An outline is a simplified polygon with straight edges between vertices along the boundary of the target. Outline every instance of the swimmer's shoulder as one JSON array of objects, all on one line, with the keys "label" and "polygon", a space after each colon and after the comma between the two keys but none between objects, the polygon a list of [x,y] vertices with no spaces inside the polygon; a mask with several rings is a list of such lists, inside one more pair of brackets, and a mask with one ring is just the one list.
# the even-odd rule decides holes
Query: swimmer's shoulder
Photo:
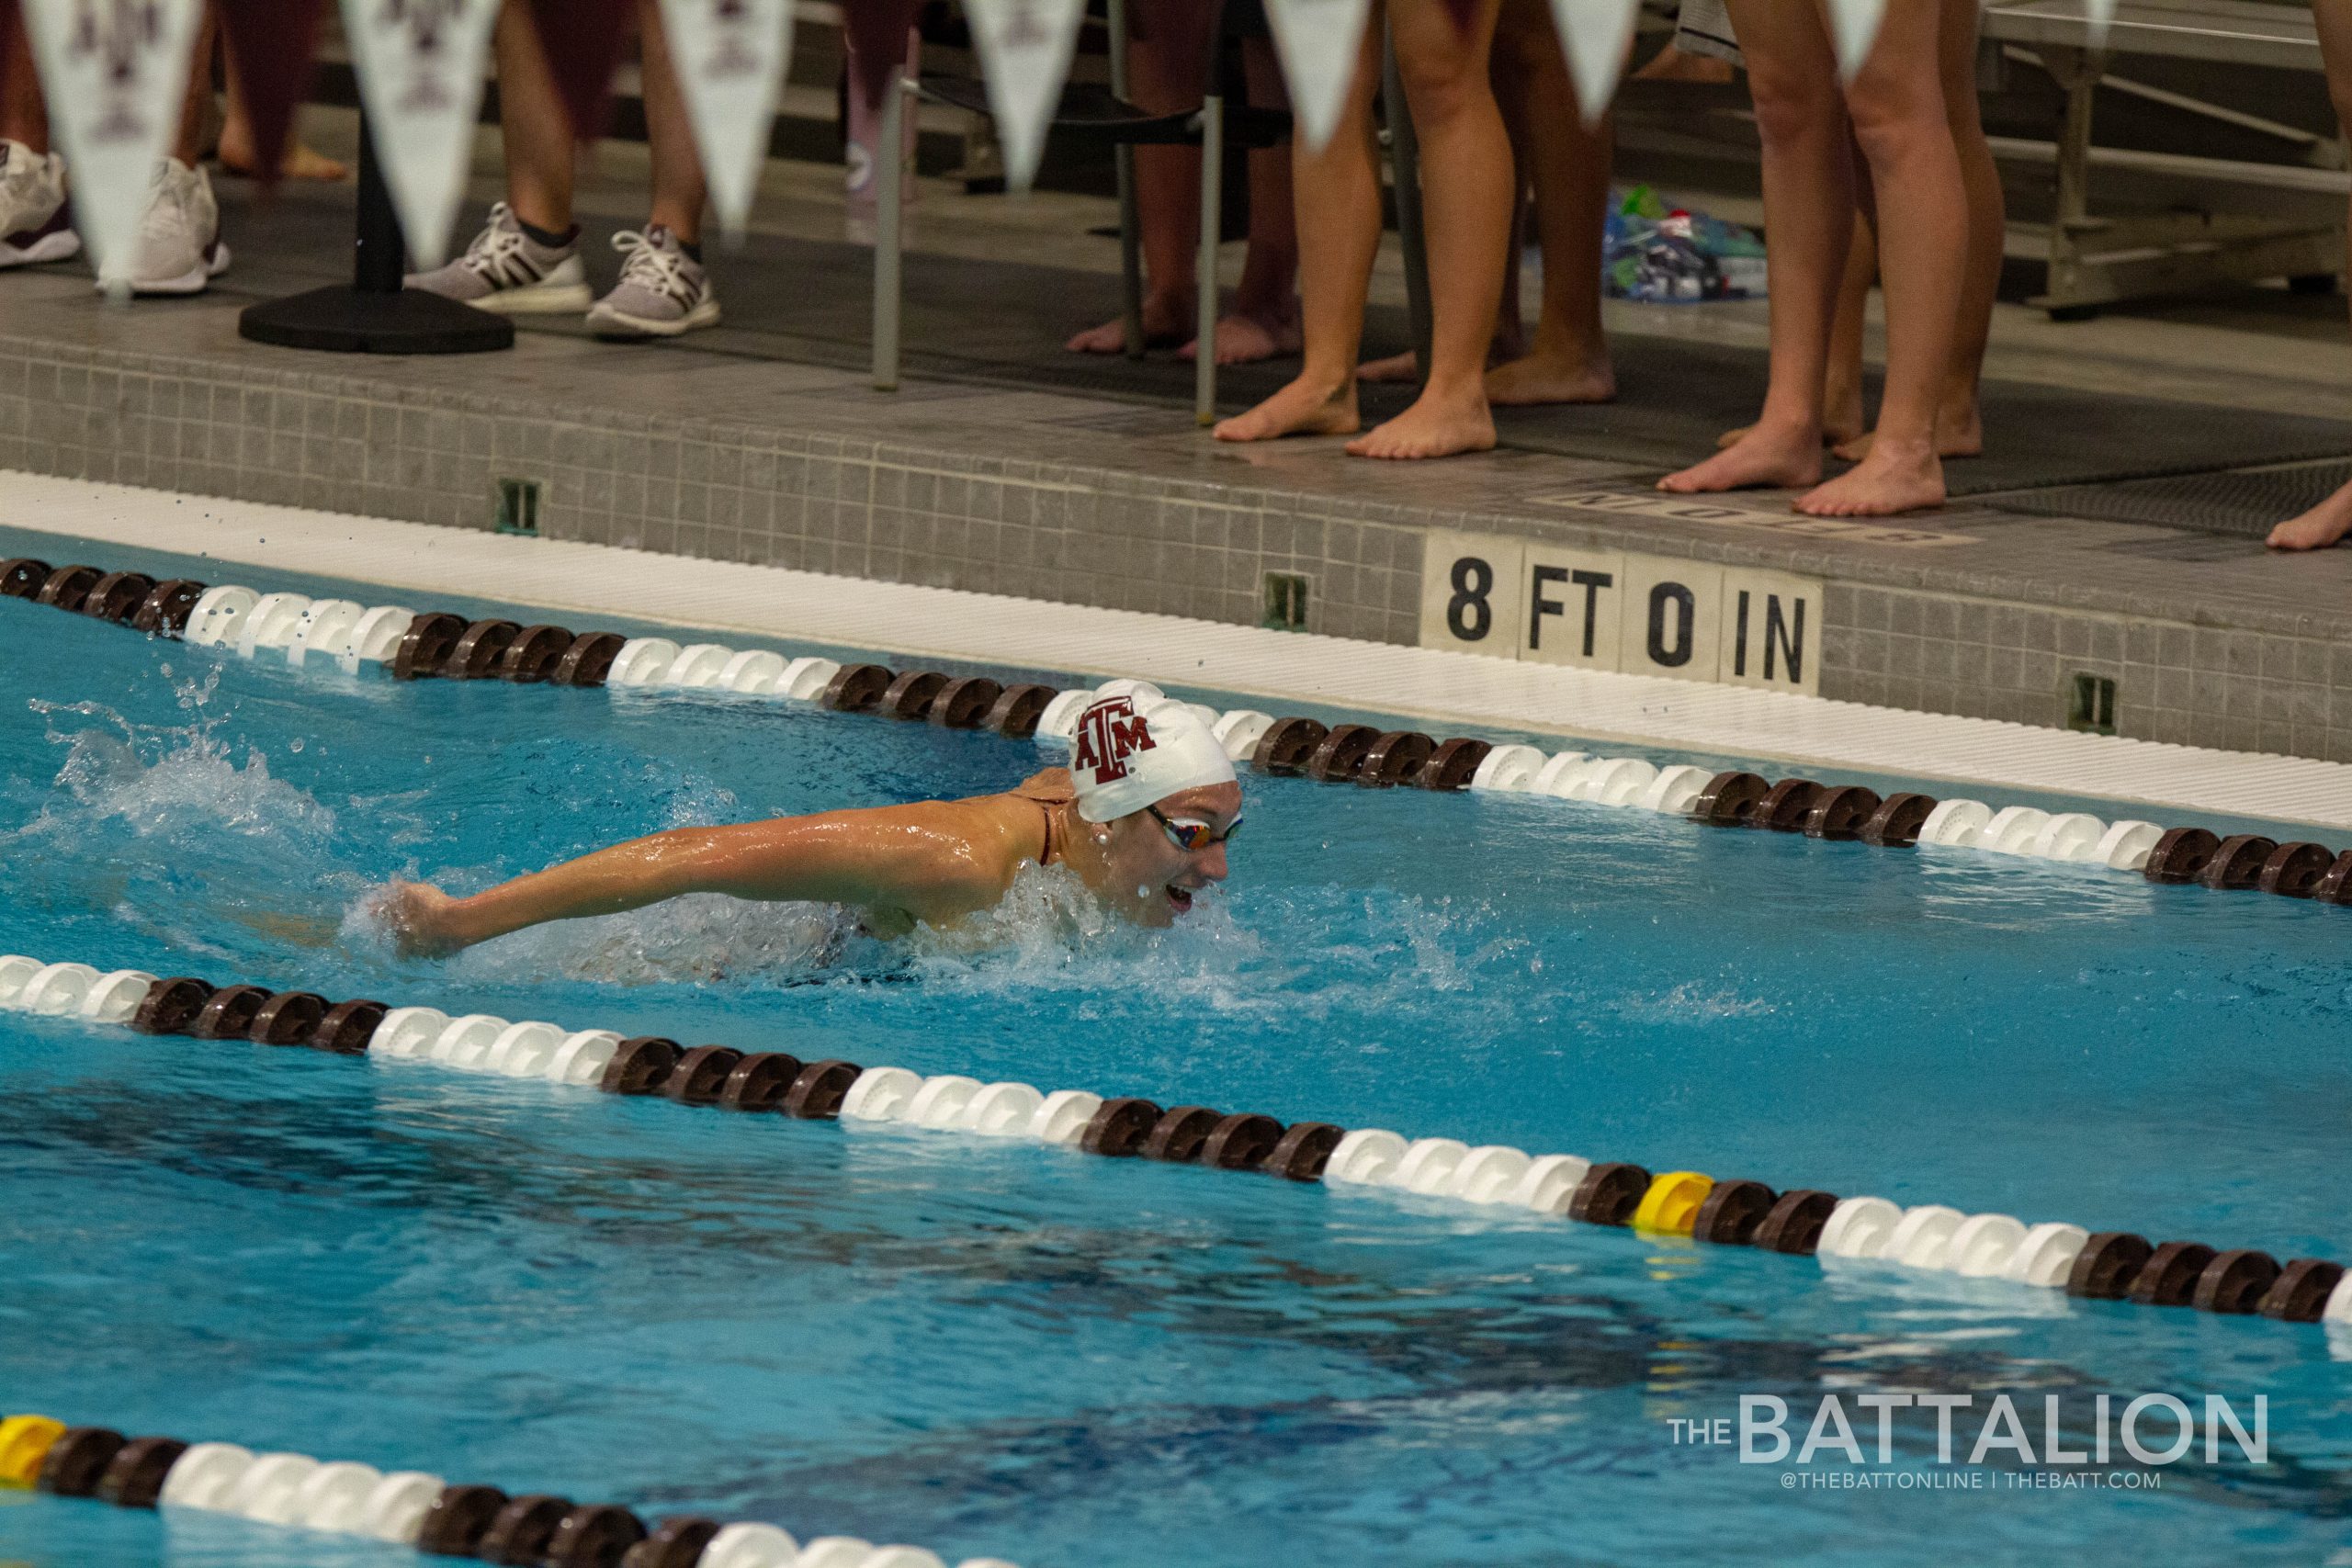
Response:
[{"label": "swimmer's shoulder", "polygon": [[1069,769],[1057,767],[1044,770],[1035,774],[1012,790],[1005,792],[1008,795],[1042,806],[1057,807],[1074,803],[1077,794],[1074,777]]},{"label": "swimmer's shoulder", "polygon": [[1043,848],[1046,823],[1057,809],[1073,804],[1077,795],[1069,770],[1057,767],[1038,773],[1011,789],[940,804],[967,825],[966,829],[977,844],[984,839],[1001,858],[1003,873],[1009,876],[1021,862],[1036,858]]}]

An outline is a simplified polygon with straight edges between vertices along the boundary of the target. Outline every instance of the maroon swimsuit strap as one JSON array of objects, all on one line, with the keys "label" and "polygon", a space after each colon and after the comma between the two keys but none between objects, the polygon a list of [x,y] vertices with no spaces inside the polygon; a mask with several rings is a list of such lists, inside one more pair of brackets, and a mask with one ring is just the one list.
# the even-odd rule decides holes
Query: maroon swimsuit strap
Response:
[{"label": "maroon swimsuit strap", "polygon": [[1025,781],[1010,794],[1038,805],[1044,815],[1044,834],[1039,864],[1051,866],[1061,858],[1056,829],[1057,810],[1074,803],[1076,799],[1074,781],[1067,769],[1048,769]]}]

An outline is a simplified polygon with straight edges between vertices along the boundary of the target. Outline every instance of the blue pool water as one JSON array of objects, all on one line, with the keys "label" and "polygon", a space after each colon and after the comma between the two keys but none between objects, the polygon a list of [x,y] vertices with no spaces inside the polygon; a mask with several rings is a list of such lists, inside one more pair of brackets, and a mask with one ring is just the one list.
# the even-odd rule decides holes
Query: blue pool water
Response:
[{"label": "blue pool water", "polygon": [[[0,1013],[0,1408],[351,1459],[666,1512],[697,1511],[1059,1568],[1137,1564],[2049,1562],[2125,1540],[2147,1562],[2322,1562],[2352,1534],[2352,1379],[2319,1327],[2092,1303],[1468,1210],[952,1136],[739,1117],[398,1064],[173,1040]],[[467,889],[662,826],[1001,788],[1053,757],[1023,743],[739,701],[355,680],[236,660],[0,600],[0,951],[435,1005],[1363,1125],[2342,1259],[2352,913],[1954,852],[1887,852],[1563,804],[1255,782],[1233,886],[1172,934],[1100,930],[1046,876],[1012,900],[994,948],[863,949],[827,971],[808,913],[712,901],[518,935],[442,965],[394,960],[354,909],[394,874]],[[1737,1416],[1739,1396],[1876,1389],[1937,1393],[2268,1396],[2271,1462],[2184,1461],[2146,1491],[1971,1491],[1785,1489],[1786,1469],[1673,1441],[1669,1420]],[[414,1561],[367,1542],[0,1492],[0,1561],[279,1565]],[[1899,1471],[1933,1475],[1934,1421],[1894,1423]]]}]

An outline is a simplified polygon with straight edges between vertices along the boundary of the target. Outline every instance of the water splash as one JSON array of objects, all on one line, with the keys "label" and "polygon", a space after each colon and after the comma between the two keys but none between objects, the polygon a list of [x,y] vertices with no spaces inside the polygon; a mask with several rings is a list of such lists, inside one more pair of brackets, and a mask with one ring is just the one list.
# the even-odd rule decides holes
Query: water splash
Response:
[{"label": "water splash", "polygon": [[1727,1020],[1765,1015],[1778,1010],[1773,1003],[1762,998],[1744,997],[1727,987],[1709,987],[1699,981],[1687,981],[1662,994],[1643,995],[1625,998],[1615,1009],[1623,1016],[1643,1022],[1702,1026]]},{"label": "water splash", "polygon": [[[448,964],[453,976],[468,984],[531,983],[553,972],[568,978],[632,986],[691,983],[751,987],[775,978],[804,978],[836,967],[862,972],[866,943],[854,936],[854,922],[837,908],[803,902],[755,903],[711,894],[691,895],[627,913],[537,926],[469,949]],[[382,945],[380,922],[374,924],[368,939]]]},{"label": "water splash", "polygon": [[[240,763],[231,744],[218,734],[226,715],[202,717],[180,727],[135,725],[113,709],[94,702],[62,704],[32,698],[28,705],[47,721],[47,739],[68,751],[54,782],[71,800],[69,806],[51,797],[31,821],[1,840],[79,840],[102,825],[118,824],[142,840],[223,831],[247,838],[269,838],[322,850],[335,827],[335,813],[301,789],[272,776],[265,752],[249,744]],[[179,706],[200,715],[218,683],[217,669],[203,681],[180,685]],[[96,726],[68,729],[58,721],[68,714],[99,721]]]},{"label": "water splash", "polygon": [[[1320,1018],[1363,1009],[1454,1009],[1472,1004],[1505,974],[1522,983],[1531,971],[1525,941],[1501,931],[1492,910],[1481,903],[1315,887],[1210,893],[1171,929],[1136,928],[1104,908],[1067,868],[1024,866],[1001,905],[947,931],[920,931],[906,943],[911,969],[933,987],[983,997],[1068,995],[1083,1015],[1113,1016],[1141,994],[1174,1009],[1272,1019]],[[1293,939],[1300,931],[1351,933],[1347,941],[1304,942]]]}]

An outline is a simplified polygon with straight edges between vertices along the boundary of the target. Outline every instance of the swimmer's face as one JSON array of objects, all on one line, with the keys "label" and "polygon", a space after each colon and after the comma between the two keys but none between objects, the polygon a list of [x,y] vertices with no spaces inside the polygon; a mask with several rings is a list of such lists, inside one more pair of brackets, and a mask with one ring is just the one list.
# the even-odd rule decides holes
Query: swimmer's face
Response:
[{"label": "swimmer's face", "polygon": [[[1240,817],[1243,797],[1238,784],[1227,783],[1188,790],[1159,802],[1155,810],[1139,811],[1114,822],[1105,852],[1106,885],[1111,901],[1131,919],[1145,926],[1166,927],[1192,908],[1196,893],[1227,878],[1229,852],[1224,839]],[[1188,851],[1178,841],[1187,836],[1201,840]]]}]

